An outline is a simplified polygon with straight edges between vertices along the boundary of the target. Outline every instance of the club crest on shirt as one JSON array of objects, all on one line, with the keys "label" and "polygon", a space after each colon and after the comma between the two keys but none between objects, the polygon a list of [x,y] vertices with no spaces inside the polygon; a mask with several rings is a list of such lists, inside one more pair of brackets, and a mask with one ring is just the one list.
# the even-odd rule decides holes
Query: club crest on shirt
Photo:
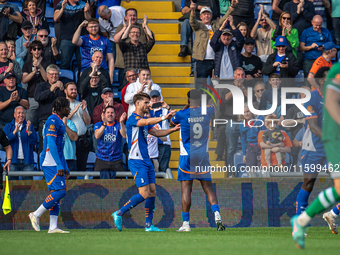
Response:
[{"label": "club crest on shirt", "polygon": [[312,106],[308,106],[307,109],[310,113],[314,113],[313,107]]},{"label": "club crest on shirt", "polygon": [[55,125],[51,124],[49,127],[48,131],[55,132]]}]

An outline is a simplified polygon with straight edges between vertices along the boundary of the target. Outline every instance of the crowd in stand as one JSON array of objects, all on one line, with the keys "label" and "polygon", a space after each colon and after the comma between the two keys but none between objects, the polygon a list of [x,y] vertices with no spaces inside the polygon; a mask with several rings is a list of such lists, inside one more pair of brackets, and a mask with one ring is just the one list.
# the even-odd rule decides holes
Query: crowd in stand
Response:
[{"label": "crowd in stand", "polygon": [[[52,112],[52,101],[59,97],[66,97],[70,103],[71,112],[67,119],[63,119],[66,129],[64,154],[71,171],[85,171],[87,158],[90,151],[96,152],[95,170],[101,171],[100,178],[115,178],[114,170],[124,170],[123,156],[126,133],[125,122],[134,110],[133,97],[136,93],[145,92],[151,96],[150,116],[166,116],[170,108],[163,100],[161,88],[152,81],[147,56],[155,44],[155,36],[148,26],[147,15],[139,24],[136,10],[132,8],[126,10],[118,3],[106,1],[57,0],[53,2],[55,8],[54,17],[56,37],[49,36],[50,28],[45,15],[46,1],[27,0],[23,3],[21,12],[16,4],[0,0],[1,18],[0,47],[0,129],[4,129],[14,152],[10,171],[32,171],[34,162],[33,151],[41,153],[44,124]],[[182,4],[182,18],[180,50],[179,58],[192,54],[192,74],[195,78],[195,87],[200,88],[211,79],[217,82],[230,78],[235,85],[243,91],[245,98],[252,97],[256,109],[267,110],[273,105],[272,88],[278,88],[278,106],[274,114],[266,119],[279,119],[270,125],[262,118],[266,124],[263,128],[254,130],[249,127],[222,125],[215,129],[218,141],[216,150],[217,160],[223,160],[229,165],[233,165],[240,137],[244,156],[243,161],[248,165],[283,165],[285,154],[292,155],[293,164],[298,164],[300,147],[299,132],[305,125],[304,116],[298,107],[291,107],[285,116],[281,116],[280,99],[280,87],[292,86],[298,73],[302,69],[305,79],[304,88],[314,90],[319,88],[337,55],[340,42],[340,2],[334,1],[330,4],[327,0],[273,0],[271,16],[261,4],[255,21],[253,0],[199,0],[195,1],[185,0]],[[156,168],[164,172],[168,168],[171,152],[171,142],[169,137],[157,138],[149,136],[149,152]],[[229,89],[219,91],[223,104],[216,114],[221,119],[238,122],[241,117],[233,114],[233,98]],[[75,54],[77,61],[76,81],[60,76],[60,69],[74,70],[72,58]],[[281,127],[283,119],[293,119],[299,121],[297,126],[287,130]],[[118,70],[119,85],[113,88],[114,70]],[[250,120],[254,118],[246,106],[243,119]],[[165,120],[159,124],[158,129],[169,129],[169,122]],[[121,99],[113,97],[115,90],[121,91]],[[247,89],[251,85],[255,94],[248,95]],[[275,155],[275,162],[270,162],[270,151]],[[304,97],[303,93],[289,96]],[[272,135],[277,139],[271,140]]]}]

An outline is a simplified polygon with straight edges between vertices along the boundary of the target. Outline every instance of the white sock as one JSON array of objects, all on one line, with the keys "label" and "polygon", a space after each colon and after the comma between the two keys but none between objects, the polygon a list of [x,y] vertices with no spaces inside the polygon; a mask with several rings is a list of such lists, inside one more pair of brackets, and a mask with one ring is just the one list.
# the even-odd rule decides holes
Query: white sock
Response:
[{"label": "white sock", "polygon": [[215,223],[217,221],[221,221],[221,216],[219,212],[217,211],[214,212],[215,218]]},{"label": "white sock", "polygon": [[50,215],[50,230],[53,230],[57,228],[57,226],[58,216],[52,215]]},{"label": "white sock", "polygon": [[34,216],[40,218],[42,214],[46,211],[48,210],[42,205],[44,204],[41,204],[39,208],[34,212],[33,211]]},{"label": "white sock", "polygon": [[298,216],[297,221],[298,224],[303,227],[307,226],[307,224],[313,219],[310,216],[309,217],[305,211],[303,212]]},{"label": "white sock", "polygon": [[332,209],[330,212],[334,218],[337,218],[338,217],[337,213],[336,215]]},{"label": "white sock", "polygon": [[189,221],[185,221],[184,220],[183,225],[189,225]]}]

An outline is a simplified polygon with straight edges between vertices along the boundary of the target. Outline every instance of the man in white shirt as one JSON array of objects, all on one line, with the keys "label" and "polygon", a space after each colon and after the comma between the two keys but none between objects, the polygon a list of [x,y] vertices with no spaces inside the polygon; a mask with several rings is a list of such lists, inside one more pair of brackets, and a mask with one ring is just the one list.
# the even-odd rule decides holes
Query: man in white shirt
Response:
[{"label": "man in white shirt", "polygon": [[71,112],[67,118],[73,121],[76,127],[78,136],[78,140],[76,142],[76,149],[77,167],[77,171],[86,171],[86,166],[88,154],[90,150],[90,143],[87,137],[87,129],[86,125],[91,125],[91,118],[88,113],[86,100],[80,102],[76,100],[77,96],[77,87],[74,82],[70,82],[64,85],[64,90],[66,94],[66,98],[70,101],[70,106]]},{"label": "man in white shirt", "polygon": [[129,104],[128,113],[128,117],[130,116],[135,109],[135,105],[133,103],[133,96],[138,93],[143,92],[144,92],[150,95],[151,91],[155,90],[159,91],[161,98],[162,102],[163,98],[161,94],[161,90],[160,86],[154,83],[151,79],[151,74],[149,69],[140,69],[139,72],[138,76],[137,81],[128,85],[124,98],[125,103]]},{"label": "man in white shirt", "polygon": [[111,43],[114,56],[114,60],[116,60],[116,44],[114,40],[114,38],[115,32],[118,26],[123,23],[123,20],[125,16],[125,13],[126,9],[120,6],[115,6],[109,7],[105,5],[103,5],[98,8],[99,22],[100,30],[105,37],[109,39]]}]

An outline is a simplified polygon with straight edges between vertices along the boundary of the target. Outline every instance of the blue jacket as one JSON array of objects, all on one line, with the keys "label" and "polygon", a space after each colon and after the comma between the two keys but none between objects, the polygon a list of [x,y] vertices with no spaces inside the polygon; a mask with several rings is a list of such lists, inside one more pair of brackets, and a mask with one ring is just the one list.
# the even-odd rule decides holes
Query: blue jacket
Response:
[{"label": "blue jacket", "polygon": [[[30,131],[31,129],[32,133],[29,137],[26,131],[26,123],[27,125],[26,119],[23,123],[23,126],[20,132],[25,164],[34,164],[34,160],[33,151],[36,144],[37,146],[38,140],[38,136],[37,132],[35,132],[33,124],[31,124]],[[18,163],[18,159],[19,143],[18,133],[17,132],[14,136],[13,133],[14,129],[15,131],[15,121],[13,118],[12,122],[6,124],[4,130],[11,145],[13,152],[12,163]]]},{"label": "blue jacket", "polygon": [[247,145],[249,143],[253,145],[258,146],[258,133],[262,130],[266,130],[266,128],[264,124],[264,117],[262,116],[257,116],[255,119],[257,120],[251,124],[255,127],[240,125],[241,141],[242,151],[244,156],[246,155]]},{"label": "blue jacket", "polygon": [[[241,67],[241,52],[244,45],[244,38],[240,31],[237,29],[233,30],[232,29],[233,34],[237,41],[233,40],[232,40],[228,47],[228,51],[229,57],[234,71],[237,67]],[[225,45],[223,44],[221,40],[219,40],[222,33],[222,31],[218,30],[216,31],[215,31],[213,36],[211,39],[210,44],[213,49],[215,53],[214,63],[215,67],[214,72],[215,76],[220,77],[220,70],[221,62]]]}]

